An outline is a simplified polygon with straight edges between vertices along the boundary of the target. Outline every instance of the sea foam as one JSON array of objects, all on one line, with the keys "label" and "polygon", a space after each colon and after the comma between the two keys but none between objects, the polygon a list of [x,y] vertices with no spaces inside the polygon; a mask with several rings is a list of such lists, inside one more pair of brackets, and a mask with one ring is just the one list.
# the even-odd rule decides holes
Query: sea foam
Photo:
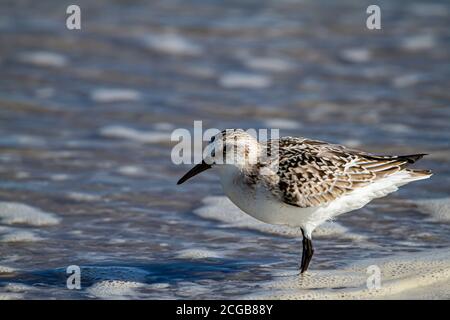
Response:
[{"label": "sea foam", "polygon": [[0,266],[0,274],[5,273],[3,274],[12,273],[16,271],[16,269],[9,267],[1,265]]},{"label": "sea foam", "polygon": [[86,266],[81,268],[83,279],[88,282],[93,281],[94,283],[86,289],[89,295],[102,299],[132,299],[138,297],[138,291],[137,290],[146,286],[145,282],[146,278],[150,273],[148,271],[135,267],[109,266]]},{"label": "sea foam", "polygon": [[35,232],[26,230],[19,230],[15,228],[0,228],[0,242],[12,243],[17,242],[34,242],[43,240],[42,238],[38,236]]},{"label": "sea foam", "polygon": [[133,101],[137,101],[141,99],[141,95],[138,91],[130,89],[126,89],[114,88],[116,89],[108,88],[103,88],[101,89],[96,89],[91,92],[91,98],[96,102],[103,103],[116,102]]},{"label": "sea foam", "polygon": [[220,85],[226,88],[238,88],[257,89],[268,88],[271,84],[271,80],[268,76],[257,74],[246,73],[236,72],[230,72],[232,73],[227,73],[222,76],[219,80]]},{"label": "sea foam", "polygon": [[121,174],[126,176],[135,177],[141,177],[145,176],[146,172],[142,167],[131,165],[124,165],[126,166],[121,166],[116,170]]},{"label": "sea foam", "polygon": [[152,131],[141,131],[131,128],[119,125],[110,125],[112,126],[107,126],[100,129],[100,134],[105,137],[112,138],[120,138],[134,141],[142,143],[147,143],[170,142],[170,134],[166,132]]},{"label": "sea foam", "polygon": [[348,48],[350,49],[346,49],[341,52],[341,57],[346,60],[350,62],[357,63],[361,63],[370,61],[371,57],[371,53],[368,49],[364,48]]},{"label": "sea foam", "polygon": [[245,64],[249,67],[255,70],[261,71],[274,72],[283,72],[292,69],[292,64],[282,59],[274,58],[270,58],[252,57],[245,60]]},{"label": "sea foam", "polygon": [[102,199],[101,196],[98,195],[81,192],[76,192],[72,191],[74,192],[68,192],[66,195],[66,197],[72,200],[83,202],[87,202],[98,201]]},{"label": "sea foam", "polygon": [[151,49],[158,51],[162,53],[170,54],[175,55],[198,55],[202,53],[202,48],[198,45],[191,41],[174,32],[167,32],[167,33],[151,35],[144,37],[143,40],[144,45]]},{"label": "sea foam", "polygon": [[0,202],[0,220],[2,223],[11,225],[16,224],[24,224],[32,226],[47,226],[59,224],[60,220],[55,214],[46,212],[34,207],[20,203],[10,202]]},{"label": "sea foam", "polygon": [[200,249],[190,248],[192,249],[187,249],[179,251],[177,255],[177,258],[184,259],[198,259],[217,258],[222,258],[222,255],[216,252],[209,250],[204,249]]},{"label": "sea foam", "polygon": [[35,52],[26,52],[19,54],[18,59],[20,62],[29,64],[41,67],[57,67],[57,68],[66,66],[68,61],[66,57],[60,54],[52,52],[42,51],[37,51]]},{"label": "sea foam", "polygon": [[401,46],[405,49],[412,51],[426,50],[436,48],[437,44],[436,38],[432,35],[426,34],[422,34],[424,35],[416,35],[409,37],[405,38],[401,43]]},{"label": "sea foam", "polygon": [[268,127],[274,129],[287,129],[285,130],[293,129],[297,129],[301,127],[301,124],[298,122],[293,120],[281,118],[272,118],[274,119],[270,119],[264,120],[264,124]]},{"label": "sea foam", "polygon": [[138,298],[138,293],[137,289],[145,287],[145,284],[137,282],[130,281],[112,280],[107,280],[96,283],[87,289],[87,292],[91,295],[97,298],[104,299],[116,299],[120,300],[125,299],[134,299]]}]

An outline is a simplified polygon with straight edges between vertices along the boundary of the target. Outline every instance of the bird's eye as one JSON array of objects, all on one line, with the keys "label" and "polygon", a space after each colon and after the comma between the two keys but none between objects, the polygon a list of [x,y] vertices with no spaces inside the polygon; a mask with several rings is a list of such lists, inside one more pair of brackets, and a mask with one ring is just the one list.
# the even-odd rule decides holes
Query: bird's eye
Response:
[{"label": "bird's eye", "polygon": [[215,141],[215,136],[212,136],[210,140],[210,144],[211,143]]}]

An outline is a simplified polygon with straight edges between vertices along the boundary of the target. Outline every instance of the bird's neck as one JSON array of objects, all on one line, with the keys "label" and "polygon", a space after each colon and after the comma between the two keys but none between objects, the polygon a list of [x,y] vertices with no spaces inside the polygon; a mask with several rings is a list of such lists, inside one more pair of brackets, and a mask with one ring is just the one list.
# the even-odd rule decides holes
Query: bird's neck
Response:
[{"label": "bird's neck", "polygon": [[257,165],[258,164],[249,164],[241,165],[229,164],[225,164],[218,167],[219,176],[220,176],[222,182],[232,183],[233,181],[242,177],[243,176],[251,174],[255,169]]}]

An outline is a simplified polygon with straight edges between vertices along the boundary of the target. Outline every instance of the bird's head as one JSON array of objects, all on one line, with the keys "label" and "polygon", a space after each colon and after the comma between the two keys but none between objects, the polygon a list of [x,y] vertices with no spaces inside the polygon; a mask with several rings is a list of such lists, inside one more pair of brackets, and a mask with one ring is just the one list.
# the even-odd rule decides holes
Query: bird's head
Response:
[{"label": "bird's head", "polygon": [[177,184],[181,184],[190,178],[214,166],[232,165],[242,170],[258,161],[259,147],[258,141],[252,135],[241,129],[226,129],[212,137],[208,144],[203,151],[203,161],[195,166],[180,179]]}]

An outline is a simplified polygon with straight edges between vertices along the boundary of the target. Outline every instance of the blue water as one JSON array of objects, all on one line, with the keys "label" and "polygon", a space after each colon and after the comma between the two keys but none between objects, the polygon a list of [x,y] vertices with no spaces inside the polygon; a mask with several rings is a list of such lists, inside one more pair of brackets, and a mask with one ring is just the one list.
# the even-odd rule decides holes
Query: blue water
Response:
[{"label": "blue water", "polygon": [[[58,224],[39,226],[28,223],[11,224],[0,219],[0,265],[16,271],[0,273],[0,294],[14,298],[105,298],[89,288],[104,280],[135,281],[145,286],[117,296],[128,298],[236,298],[258,291],[260,282],[272,279],[274,269],[296,270],[300,257],[301,239],[250,229],[227,226],[220,221],[205,219],[193,213],[206,195],[223,195],[216,176],[208,172],[180,187],[175,184],[189,166],[175,166],[169,157],[173,144],[168,139],[150,140],[158,134],[168,136],[176,128],[193,129],[193,120],[203,120],[203,128],[267,128],[274,119],[279,122],[282,135],[302,136],[345,144],[376,153],[395,154],[430,153],[417,167],[434,170],[433,179],[408,185],[399,192],[354,213],[340,217],[337,222],[352,232],[363,235],[376,249],[359,248],[358,241],[339,236],[318,237],[311,268],[318,270],[337,269],[359,259],[450,247],[449,221],[432,220],[410,200],[450,197],[450,4],[445,1],[381,1],[383,30],[373,31],[365,29],[366,9],[371,1],[227,1],[79,1],[82,12],[82,30],[70,31],[65,28],[65,3],[54,1],[13,1],[0,3],[0,201],[26,204],[61,218]],[[82,290],[67,290],[65,267],[75,264],[82,268]],[[193,248],[215,254],[194,258],[182,253]],[[19,241],[7,240],[25,230],[36,236]],[[140,138],[130,137],[106,128],[135,130]],[[26,286],[16,292],[7,286],[12,283]]]}]

